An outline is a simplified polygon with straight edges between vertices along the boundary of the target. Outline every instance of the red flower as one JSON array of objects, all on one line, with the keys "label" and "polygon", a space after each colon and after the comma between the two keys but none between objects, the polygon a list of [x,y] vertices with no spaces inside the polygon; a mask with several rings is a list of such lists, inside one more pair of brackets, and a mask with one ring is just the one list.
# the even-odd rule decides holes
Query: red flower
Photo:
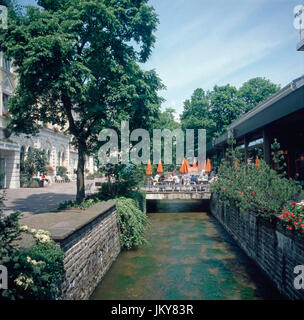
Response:
[{"label": "red flower", "polygon": [[302,222],[302,219],[300,218],[297,220],[300,222]]},{"label": "red flower", "polygon": [[253,194],[255,194],[255,192],[253,191],[250,192]]},{"label": "red flower", "polygon": [[288,226],[287,228],[288,230],[292,230],[292,227]]},{"label": "red flower", "polygon": [[292,205],[294,206],[298,203],[295,202],[293,202]]},{"label": "red flower", "polygon": [[304,224],[301,224],[301,227],[304,228]]}]

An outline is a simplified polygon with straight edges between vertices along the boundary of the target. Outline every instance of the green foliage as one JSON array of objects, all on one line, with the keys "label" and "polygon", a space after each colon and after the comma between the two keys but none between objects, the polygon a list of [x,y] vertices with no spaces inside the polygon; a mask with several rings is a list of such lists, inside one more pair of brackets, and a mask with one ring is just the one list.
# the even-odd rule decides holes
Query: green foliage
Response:
[{"label": "green foliage", "polygon": [[44,174],[42,173],[47,173],[45,168],[47,164],[47,158],[45,154],[42,150],[37,149],[33,149],[29,152],[28,152],[23,166],[24,168],[24,174],[30,179],[35,175],[39,173]]},{"label": "green foliage", "polygon": [[148,71],[143,70],[140,65],[148,60],[155,42],[154,34],[159,20],[153,8],[147,4],[147,0],[134,0],[115,1],[101,0],[79,1],[69,0],[61,1],[39,0],[40,8],[32,6],[23,11],[10,10],[7,29],[0,31],[0,51],[5,52],[6,57],[13,60],[19,80],[14,96],[10,99],[9,108],[11,119],[9,128],[16,133],[37,134],[41,128],[40,123],[50,123],[62,128],[68,125],[68,132],[74,137],[72,142],[78,150],[77,197],[79,202],[85,197],[83,176],[84,172],[84,156],[91,154],[98,149],[98,135],[103,128],[118,128],[121,120],[130,120],[130,128],[148,128],[157,116],[162,99],[156,93],[164,87],[154,70]]},{"label": "green foliage", "polygon": [[184,102],[184,110],[181,116],[181,121],[183,129],[199,129],[204,128],[207,132],[207,142],[211,142],[213,138],[217,137],[225,132],[228,125],[250,110],[258,104],[264,101],[277,91],[279,87],[268,80],[261,78],[255,78],[248,81],[238,90],[233,86],[229,85],[221,86],[214,86],[213,90],[206,92],[202,89],[196,89],[191,97],[191,99]]},{"label": "green foliage", "polygon": [[176,123],[175,116],[176,112],[175,109],[169,108],[165,108],[167,109],[163,112],[159,112],[159,117],[155,122],[153,126],[154,129],[168,129],[172,131],[173,131],[182,127],[181,126],[177,121]]},{"label": "green foliage", "polygon": [[272,95],[276,93],[281,87],[275,84],[268,80],[264,78],[258,77],[249,80],[242,85],[239,90],[238,94],[240,98],[244,101],[245,105],[245,112],[250,110],[259,104],[266,100]]},{"label": "green foliage", "polygon": [[274,139],[274,141],[272,145],[271,144],[272,154],[272,158],[274,163],[274,167],[277,172],[280,176],[285,177],[286,175],[286,170],[287,166],[286,161],[284,155],[280,149],[280,143],[276,140],[278,139]]},{"label": "green foliage", "polygon": [[[77,208],[86,209],[102,201],[116,201],[117,214],[120,231],[120,239],[122,248],[128,250],[141,246],[144,246],[148,244],[145,236],[149,226],[149,222],[146,213],[146,204],[145,193],[141,191],[126,192],[130,198],[122,197],[119,193],[107,191],[87,198],[86,200],[79,204],[75,201],[68,201],[60,205],[59,209]],[[104,188],[111,187],[111,184],[104,184]]]},{"label": "green foliage", "polygon": [[104,173],[105,176],[114,178],[114,182],[110,184],[110,182],[102,184],[100,191],[101,194],[104,194],[103,199],[114,198],[118,196],[126,196],[135,189],[139,186],[144,184],[145,174],[145,170],[143,165],[138,165],[136,166],[130,163],[126,165],[124,164],[119,164],[115,165],[109,164],[101,167],[100,172]]},{"label": "green foliage", "polygon": [[62,166],[60,166],[56,168],[56,171],[57,175],[61,177],[65,177],[67,172],[67,168]]},{"label": "green foliage", "polygon": [[222,162],[219,172],[219,178],[217,182],[213,184],[211,190],[219,201],[227,204],[231,204],[243,210],[252,212],[259,216],[269,218],[274,214],[281,212],[286,203],[291,201],[297,197],[301,191],[301,188],[297,182],[291,179],[282,178],[263,161],[260,161],[260,169],[254,165],[246,165],[239,160],[237,168],[234,166],[236,158],[232,151],[229,158]]},{"label": "green foliage", "polygon": [[143,211],[139,209],[135,200],[122,197],[117,199],[117,213],[120,231],[121,246],[125,249],[129,250],[129,249],[148,245],[148,242],[145,237],[147,231],[149,227],[149,221],[147,215]]},{"label": "green foliage", "polygon": [[[58,295],[60,291],[60,285],[64,275],[64,271],[63,264],[64,254],[55,244],[50,238],[49,234],[46,231],[29,229],[25,226],[20,227],[19,222],[21,214],[17,212],[8,216],[4,216],[1,208],[0,219],[0,265],[6,266],[8,270],[8,290],[1,290],[1,299],[14,300],[19,299],[34,300],[55,299]],[[29,234],[35,239],[36,243],[31,249],[21,250],[18,246],[18,242],[24,234]],[[1,196],[1,204],[3,200],[3,196]]]}]

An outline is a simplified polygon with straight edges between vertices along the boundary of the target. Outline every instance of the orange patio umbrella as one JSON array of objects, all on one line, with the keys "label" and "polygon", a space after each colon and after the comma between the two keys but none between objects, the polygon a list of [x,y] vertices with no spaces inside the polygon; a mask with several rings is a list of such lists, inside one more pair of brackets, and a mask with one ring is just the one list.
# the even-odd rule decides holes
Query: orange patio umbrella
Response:
[{"label": "orange patio umbrella", "polygon": [[149,159],[148,164],[146,170],[146,174],[148,175],[152,175],[152,167],[151,162]]},{"label": "orange patio umbrella", "polygon": [[197,172],[198,170],[197,164],[195,159],[194,158],[192,168],[192,172]]},{"label": "orange patio umbrella", "polygon": [[189,163],[185,157],[184,160],[186,166],[189,172],[189,168],[191,168],[190,164]]},{"label": "orange patio umbrella", "polygon": [[180,173],[184,174],[188,173],[188,169],[186,164],[185,161],[185,157],[184,159],[179,171],[180,171]]},{"label": "orange patio umbrella", "polygon": [[212,168],[210,159],[208,157],[207,161],[205,171],[208,173],[212,171]]},{"label": "orange patio umbrella", "polygon": [[160,160],[158,165],[157,172],[159,173],[163,173],[163,169],[161,160]]},{"label": "orange patio umbrella", "polygon": [[260,162],[258,157],[256,157],[256,161],[255,162],[256,168],[260,168]]},{"label": "orange patio umbrella", "polygon": [[198,171],[202,171],[205,170],[206,166],[206,160],[202,162],[199,162],[198,167]]},{"label": "orange patio umbrella", "polygon": [[238,160],[236,160],[235,163],[235,167],[237,170],[238,166]]}]

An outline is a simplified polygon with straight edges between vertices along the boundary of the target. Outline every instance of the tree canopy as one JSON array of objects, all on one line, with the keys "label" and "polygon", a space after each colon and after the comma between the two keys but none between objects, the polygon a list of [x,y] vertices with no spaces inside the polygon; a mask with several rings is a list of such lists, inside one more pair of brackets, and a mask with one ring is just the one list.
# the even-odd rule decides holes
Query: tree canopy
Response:
[{"label": "tree canopy", "polygon": [[0,32],[0,50],[4,51],[7,58],[13,59],[19,81],[15,94],[10,100],[9,107],[11,118],[9,128],[16,133],[37,134],[43,123],[57,124],[63,129],[67,127],[79,154],[77,176],[77,199],[81,201],[84,197],[84,155],[92,153],[97,144],[98,134],[104,128],[119,127],[121,119],[130,120],[130,127],[135,126],[144,128],[150,126],[158,114],[161,100],[156,91],[164,87],[155,71],[143,71],[138,64],[146,62],[150,55],[155,41],[154,33],[157,27],[158,19],[153,7],[148,5],[148,0],[38,0],[39,7],[31,6],[22,11],[12,7],[9,14],[8,28]]},{"label": "tree canopy", "polygon": [[238,90],[236,87],[230,85],[218,86],[214,86],[213,90],[205,92],[204,90],[200,88],[196,89],[190,99],[186,100],[184,103],[184,109],[181,117],[181,121],[183,129],[199,129],[204,128],[207,132],[207,142],[224,133],[228,125],[253,108],[257,105],[268,99],[271,95],[278,91],[280,87],[269,80],[262,78],[254,78],[244,83]]}]

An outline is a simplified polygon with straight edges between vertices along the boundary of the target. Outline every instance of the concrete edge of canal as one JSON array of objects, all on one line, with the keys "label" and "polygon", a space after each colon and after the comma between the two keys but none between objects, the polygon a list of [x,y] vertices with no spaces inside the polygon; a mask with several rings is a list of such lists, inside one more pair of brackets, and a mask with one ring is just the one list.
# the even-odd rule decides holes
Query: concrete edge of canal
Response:
[{"label": "concrete edge of canal", "polygon": [[[98,284],[103,278],[121,251],[119,230],[116,211],[116,204],[113,202],[104,202],[85,210],[69,210],[62,212],[54,212],[31,216],[28,218],[22,219],[21,223],[35,229],[42,229],[50,232],[52,238],[65,253],[64,263],[65,273],[65,278],[62,284],[60,300],[87,300],[91,295]],[[20,246],[24,248],[31,246],[31,239],[24,239]]]},{"label": "concrete edge of canal", "polygon": [[250,213],[242,212],[231,206],[223,205],[221,207],[213,196],[210,201],[210,210],[212,214],[222,225],[244,251],[260,268],[282,294],[289,299],[296,300],[304,300],[304,291],[295,289],[294,282],[297,275],[294,271],[295,267],[299,265],[304,265],[304,244],[302,239],[300,239],[294,234],[284,229],[278,222],[278,218],[274,216],[272,223],[263,220]]}]

